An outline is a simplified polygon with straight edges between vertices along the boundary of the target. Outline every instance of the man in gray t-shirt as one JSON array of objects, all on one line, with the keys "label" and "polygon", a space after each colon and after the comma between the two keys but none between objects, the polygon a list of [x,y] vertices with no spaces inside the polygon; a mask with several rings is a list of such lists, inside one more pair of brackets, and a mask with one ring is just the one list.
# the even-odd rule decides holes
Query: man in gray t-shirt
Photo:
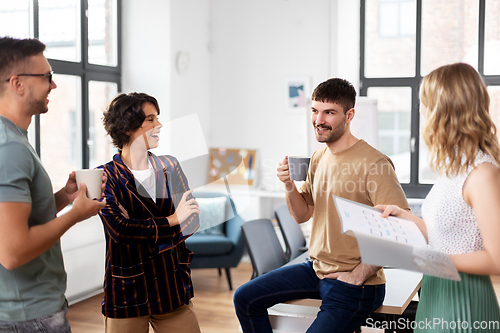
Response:
[{"label": "man in gray t-shirt", "polygon": [[[70,332],[66,314],[67,306],[65,301],[66,279],[59,239],[73,225],[94,215],[105,206],[105,201],[90,200],[85,196],[86,188],[83,184],[78,192],[74,171],[70,174],[66,186],[57,192],[53,193],[51,182],[36,153],[28,142],[27,131],[33,115],[46,113],[48,109],[48,96],[51,90],[57,87],[53,81],[51,67],[43,53],[45,45],[37,40],[31,39],[20,40],[11,38],[0,38],[0,256],[0,332],[8,331],[37,332],[37,328],[50,332]],[[68,212],[57,218],[56,214],[71,202],[73,206]]]}]

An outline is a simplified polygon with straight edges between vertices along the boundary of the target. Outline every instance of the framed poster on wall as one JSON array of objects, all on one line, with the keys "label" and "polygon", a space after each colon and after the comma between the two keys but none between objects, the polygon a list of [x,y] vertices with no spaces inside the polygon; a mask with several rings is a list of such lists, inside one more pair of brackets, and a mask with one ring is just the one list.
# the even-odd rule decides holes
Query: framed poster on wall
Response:
[{"label": "framed poster on wall", "polygon": [[285,79],[286,103],[286,109],[291,112],[298,111],[306,111],[310,98],[311,93],[310,88],[310,77],[305,76],[303,77],[293,77]]},{"label": "framed poster on wall", "polygon": [[239,149],[217,148],[210,148],[210,161],[208,167],[208,182],[224,184],[225,181],[230,184],[241,185],[255,185],[256,175],[256,150],[252,149]]}]

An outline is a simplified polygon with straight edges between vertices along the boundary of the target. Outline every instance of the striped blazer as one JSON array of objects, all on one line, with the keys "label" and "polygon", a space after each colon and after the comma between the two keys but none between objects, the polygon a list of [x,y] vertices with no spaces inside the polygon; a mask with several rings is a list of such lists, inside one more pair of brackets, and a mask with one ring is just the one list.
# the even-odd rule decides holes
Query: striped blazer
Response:
[{"label": "striped blazer", "polygon": [[[141,185],[137,185],[133,175],[123,162],[120,153],[116,154],[110,162],[99,167],[105,171],[107,178],[105,193],[107,205],[99,213],[104,227],[106,243],[105,277],[104,284],[104,298],[102,304],[102,313],[109,318],[127,318],[164,313],[188,304],[193,295],[193,289],[189,267],[193,253],[186,248],[184,240],[192,234],[199,226],[199,216],[195,213],[180,225],[171,227],[167,217],[173,214],[176,206],[183,194],[189,189],[187,180],[176,158],[169,156],[158,157],[148,152],[155,173],[157,199],[155,204]],[[128,213],[129,218],[125,218],[120,211],[118,204],[122,205]]]}]

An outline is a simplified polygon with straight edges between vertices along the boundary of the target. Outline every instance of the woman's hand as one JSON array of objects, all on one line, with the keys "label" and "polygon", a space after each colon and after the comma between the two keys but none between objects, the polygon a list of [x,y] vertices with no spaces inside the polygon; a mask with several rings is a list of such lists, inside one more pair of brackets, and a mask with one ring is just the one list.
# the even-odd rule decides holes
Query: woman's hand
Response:
[{"label": "woman's hand", "polygon": [[124,218],[128,219],[130,218],[128,213],[126,209],[119,203],[118,204],[118,205],[120,212],[123,216]]},{"label": "woman's hand", "polygon": [[415,216],[409,212],[395,205],[377,205],[373,207],[382,211],[381,217],[386,218],[389,216],[394,216],[402,218],[413,221],[417,226],[427,241],[428,241],[427,230],[425,223],[422,219]]},{"label": "woman's hand", "polygon": [[373,207],[382,211],[382,217],[386,218],[387,217],[391,215],[392,216],[401,216],[404,210],[395,205],[377,205]]},{"label": "woman's hand", "polygon": [[198,204],[194,198],[188,200],[188,196],[194,191],[190,190],[185,192],[182,197],[176,209],[174,214],[168,217],[169,223],[171,226],[178,225],[186,220],[190,216],[193,214],[201,214],[199,209]]}]

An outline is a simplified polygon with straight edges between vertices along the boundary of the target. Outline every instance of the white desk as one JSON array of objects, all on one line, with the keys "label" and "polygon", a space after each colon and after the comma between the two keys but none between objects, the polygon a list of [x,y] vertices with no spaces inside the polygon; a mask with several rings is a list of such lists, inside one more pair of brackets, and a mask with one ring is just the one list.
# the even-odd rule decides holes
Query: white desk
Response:
[{"label": "white desk", "polygon": [[284,191],[274,191],[276,192],[260,190],[254,187],[241,185],[235,185],[229,184],[230,193],[228,191],[226,185],[218,185],[210,184],[196,189],[193,193],[195,197],[197,192],[213,192],[222,193],[226,195],[230,194],[234,202],[237,210],[242,219],[246,221],[262,218],[274,219],[274,211],[277,207],[286,203]]},{"label": "white desk", "polygon": [[[422,276],[424,276],[420,273],[398,269],[386,268],[384,271],[387,281],[386,286],[386,295],[382,306],[374,312],[395,315],[401,315],[405,310],[420,288]],[[315,318],[321,304],[321,300],[315,299],[301,299],[284,303],[280,303],[269,309],[270,319],[274,332],[305,332]],[[288,265],[303,262],[309,257],[307,252],[286,264]]]}]

